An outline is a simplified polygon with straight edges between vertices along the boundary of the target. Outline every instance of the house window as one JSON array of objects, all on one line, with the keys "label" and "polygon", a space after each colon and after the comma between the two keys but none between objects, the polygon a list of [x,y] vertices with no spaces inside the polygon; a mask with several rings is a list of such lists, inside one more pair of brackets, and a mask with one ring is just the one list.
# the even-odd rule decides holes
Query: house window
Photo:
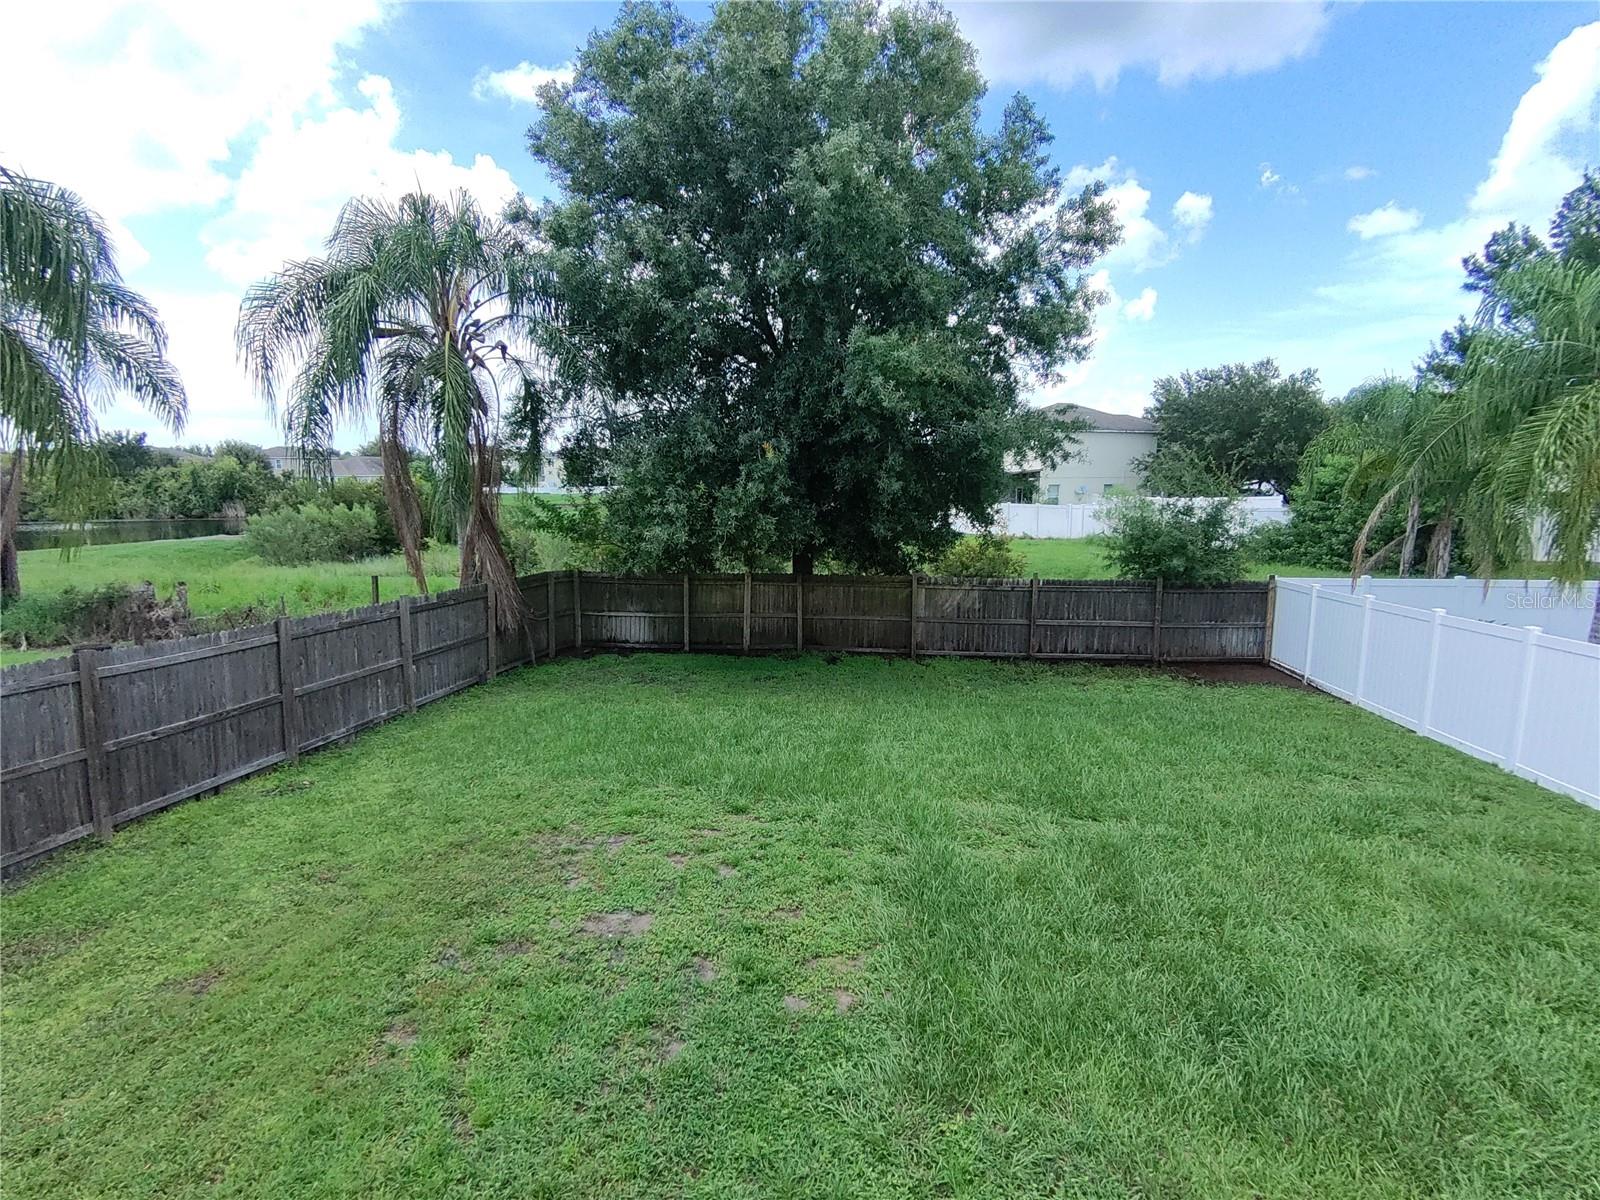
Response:
[{"label": "house window", "polygon": [[1107,483],[1103,485],[1102,494],[1105,495],[1110,495],[1113,491],[1116,485],[1111,483]]},{"label": "house window", "polygon": [[1060,501],[1060,485],[1056,483],[1047,485],[1044,503],[1050,505],[1059,505]]}]

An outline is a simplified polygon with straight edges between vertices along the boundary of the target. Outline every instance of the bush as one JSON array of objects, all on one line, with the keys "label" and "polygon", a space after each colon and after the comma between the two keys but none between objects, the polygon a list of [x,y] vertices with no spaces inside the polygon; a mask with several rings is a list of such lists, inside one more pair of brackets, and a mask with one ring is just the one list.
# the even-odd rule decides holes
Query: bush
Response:
[{"label": "bush", "polygon": [[963,538],[927,566],[928,574],[940,576],[995,578],[1018,578],[1027,572],[1026,560],[1014,547],[1014,539],[1009,535],[991,532],[985,532]]},{"label": "bush", "polygon": [[127,584],[114,583],[87,590],[69,586],[58,593],[28,594],[6,603],[0,614],[0,632],[6,645],[14,646],[47,646],[122,635],[118,629],[117,615],[127,606],[133,592]]},{"label": "bush", "polygon": [[250,549],[265,562],[275,565],[294,565],[319,561],[354,561],[378,554],[380,545],[379,524],[374,510],[367,505],[357,506],[304,504],[297,508],[285,508],[252,518],[246,523],[245,536]]},{"label": "bush", "polygon": [[1246,566],[1242,537],[1231,500],[1180,499],[1157,502],[1146,497],[1127,497],[1112,502],[1106,510],[1110,532],[1106,538],[1108,556],[1122,579],[1164,580],[1171,584],[1200,586],[1229,582],[1242,578]]}]

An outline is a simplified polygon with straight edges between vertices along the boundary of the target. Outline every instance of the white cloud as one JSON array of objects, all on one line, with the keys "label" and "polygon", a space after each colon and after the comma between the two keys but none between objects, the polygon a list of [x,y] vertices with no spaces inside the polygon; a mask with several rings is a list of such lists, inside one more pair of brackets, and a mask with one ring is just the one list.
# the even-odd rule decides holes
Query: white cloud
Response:
[{"label": "white cloud", "polygon": [[957,3],[953,9],[964,34],[977,48],[980,68],[994,81],[1010,84],[1045,83],[1067,87],[1085,78],[1105,88],[1127,69],[1152,69],[1164,85],[1268,70],[1314,50],[1329,19],[1328,7],[1319,3],[1266,4],[1225,2],[1186,5],[1135,0],[1120,2],[1099,1],[1070,4],[1014,3]]},{"label": "white cloud", "polygon": [[1105,199],[1110,202],[1122,231],[1120,243],[1102,260],[1107,266],[1122,265],[1140,271],[1170,260],[1167,253],[1168,235],[1148,215],[1152,193],[1139,182],[1132,172],[1125,170],[1113,156],[1097,166],[1075,166],[1063,177],[1064,193],[1075,194],[1091,181],[1100,180],[1108,184]]},{"label": "white cloud", "polygon": [[402,151],[395,146],[402,118],[389,79],[366,75],[356,86],[364,107],[336,106],[315,114],[276,123],[260,138],[231,195],[227,212],[201,230],[207,264],[223,278],[243,287],[278,267],[285,259],[315,252],[326,237],[341,206],[354,195],[394,199],[419,187],[440,196],[464,188],[492,211],[500,209],[518,190],[510,175],[490,157],[479,154],[470,165],[456,163],[448,152]]},{"label": "white cloud", "polygon": [[1299,193],[1298,186],[1288,181],[1267,162],[1259,163],[1258,185],[1263,189],[1280,193],[1287,196],[1293,196]]},{"label": "white cloud", "polygon": [[1600,21],[1577,28],[1567,35],[1534,70],[1540,78],[1520,99],[1489,172],[1473,194],[1470,207],[1476,212],[1508,211],[1517,212],[1546,208],[1552,195],[1558,196],[1579,183],[1582,160],[1596,157],[1596,102],[1600,92]]},{"label": "white cloud", "polygon": [[[68,20],[46,6],[25,6],[9,17],[8,33],[30,53],[13,56],[0,76],[0,113],[27,113],[44,93],[53,96],[50,120],[8,120],[0,134],[0,159],[76,190],[109,220],[129,282],[146,288],[168,328],[171,354],[190,395],[189,439],[211,441],[228,436],[273,439],[264,406],[235,360],[232,331],[242,288],[290,258],[317,251],[343,202],[356,195],[396,196],[419,185],[438,194],[463,187],[494,208],[516,191],[510,174],[486,155],[458,164],[448,152],[405,146],[401,111],[388,79],[369,74],[350,87],[348,55],[369,28],[385,20],[388,0],[297,0],[252,8],[187,0],[160,0],[134,7],[103,3]],[[102,417],[106,426],[156,430],[153,420],[134,404],[118,401]],[[147,281],[149,253],[128,232],[130,223],[153,245],[160,240],[160,274]]]},{"label": "white cloud", "polygon": [[1192,191],[1185,191],[1172,206],[1172,216],[1175,222],[1187,230],[1191,240],[1197,240],[1213,217],[1213,198],[1208,194],[1198,194]]},{"label": "white cloud", "polygon": [[569,83],[575,74],[574,64],[570,61],[555,67],[546,67],[523,61],[515,67],[497,71],[482,70],[474,81],[473,94],[479,99],[498,97],[519,102],[533,103],[537,101],[537,92],[547,83]]},{"label": "white cloud", "polygon": [[1342,172],[1344,180],[1355,182],[1363,181],[1375,177],[1377,173],[1374,169],[1364,165],[1357,164],[1348,167]]},{"label": "white cloud", "polygon": [[1414,209],[1402,209],[1392,200],[1376,209],[1350,217],[1346,227],[1364,240],[1410,232],[1419,227],[1422,220],[1421,213]]},{"label": "white cloud", "polygon": [[[0,79],[0,111],[13,115],[0,138],[0,151],[11,164],[81,192],[93,206],[114,222],[178,207],[205,207],[223,201],[229,190],[228,164],[236,142],[264,123],[294,112],[314,100],[330,101],[342,53],[385,14],[380,0],[288,0],[280,4],[247,6],[178,0],[134,8],[103,0],[64,14],[59,6],[24,4],[7,11],[7,40],[28,52],[9,54]],[[19,117],[38,112],[42,96],[50,96],[48,116]]]},{"label": "white cloud", "polygon": [[1129,320],[1147,322],[1153,319],[1158,294],[1155,288],[1145,287],[1137,298],[1126,302],[1122,307],[1122,314]]}]

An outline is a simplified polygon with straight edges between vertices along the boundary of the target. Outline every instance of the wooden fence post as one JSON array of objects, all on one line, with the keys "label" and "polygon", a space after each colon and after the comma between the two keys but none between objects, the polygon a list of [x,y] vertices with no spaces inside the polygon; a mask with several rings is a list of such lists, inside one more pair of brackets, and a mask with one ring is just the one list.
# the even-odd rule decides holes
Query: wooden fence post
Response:
[{"label": "wooden fence post", "polygon": [[1267,594],[1264,633],[1264,641],[1262,658],[1264,663],[1270,665],[1272,658],[1272,644],[1275,620],[1275,611],[1277,595],[1277,579],[1276,574],[1269,575]]},{"label": "wooden fence post", "polygon": [[413,626],[412,597],[408,595],[400,597],[398,612],[399,626],[399,644],[402,663],[402,678],[407,712],[416,712],[416,694],[413,643],[414,639]]},{"label": "wooden fence post", "polygon": [[555,571],[546,571],[547,593],[547,657],[552,660],[556,656],[555,591]]},{"label": "wooden fence post", "polygon": [[1028,642],[1027,653],[1030,658],[1037,657],[1037,647],[1036,630],[1039,589],[1039,578],[1036,573],[1030,580],[1030,586],[1028,616]]},{"label": "wooden fence post", "polygon": [[93,647],[75,651],[79,679],[80,729],[85,751],[86,782],[94,831],[101,840],[109,842],[113,831],[113,822],[109,807],[108,785],[105,771],[104,746],[98,722],[99,697],[97,663],[99,651]]},{"label": "wooden fence post", "polygon": [[485,658],[484,681],[489,681],[495,678],[498,672],[497,601],[494,586],[486,584],[485,607],[486,626],[485,641]]},{"label": "wooden fence post", "polygon": [[295,679],[292,624],[288,617],[280,616],[276,622],[280,693],[281,697],[281,717],[287,762],[294,763],[298,762],[300,741],[298,702],[295,693]]},{"label": "wooden fence post", "polygon": [[909,654],[912,659],[917,658],[918,642],[918,590],[916,573],[912,573],[909,578],[910,589],[909,594],[910,616],[909,641]]},{"label": "wooden fence post", "polygon": [[581,650],[583,642],[581,594],[581,570],[574,569],[572,573],[575,648]]},{"label": "wooden fence post", "polygon": [[804,575],[797,574],[795,578],[796,594],[796,652],[804,650]]},{"label": "wooden fence post", "polygon": [[1153,596],[1152,650],[1152,661],[1158,665],[1162,660],[1162,620],[1164,600],[1164,581],[1159,577],[1154,581]]},{"label": "wooden fence post", "polygon": [[742,651],[746,654],[750,652],[751,643],[752,578],[750,570],[746,569],[744,573],[743,591]]},{"label": "wooden fence post", "polygon": [[380,577],[375,574],[371,576],[371,603],[375,606],[380,603]]},{"label": "wooden fence post", "polygon": [[689,652],[691,643],[690,632],[691,610],[691,583],[689,574],[684,574],[682,581],[682,611],[683,615],[682,646],[684,652]]}]

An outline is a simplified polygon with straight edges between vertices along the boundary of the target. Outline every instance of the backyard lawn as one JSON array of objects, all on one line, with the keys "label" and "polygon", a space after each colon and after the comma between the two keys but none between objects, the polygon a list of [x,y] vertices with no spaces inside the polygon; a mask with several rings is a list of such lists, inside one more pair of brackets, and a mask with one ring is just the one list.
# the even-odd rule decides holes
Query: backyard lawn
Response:
[{"label": "backyard lawn", "polygon": [[1600,1163],[1600,815],[1322,695],[1274,687],[1206,685],[1132,669],[939,661],[638,655],[575,660],[518,671],[322,754],[125,828],[111,844],[68,851],[4,894],[4,1174],[7,1196],[661,1197],[668,1196],[1480,1197],[1593,1195]]}]

